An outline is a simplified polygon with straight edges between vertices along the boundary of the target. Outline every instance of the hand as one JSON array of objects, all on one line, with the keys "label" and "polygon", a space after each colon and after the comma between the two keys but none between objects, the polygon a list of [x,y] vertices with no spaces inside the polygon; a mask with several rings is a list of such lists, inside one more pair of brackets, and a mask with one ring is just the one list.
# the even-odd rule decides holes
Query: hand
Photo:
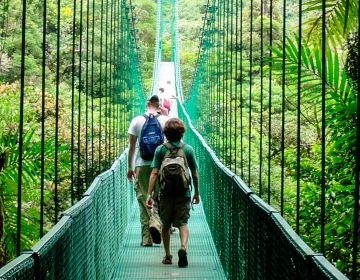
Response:
[{"label": "hand", "polygon": [[194,194],[193,198],[192,199],[192,203],[194,204],[198,204],[200,200],[199,195],[200,194]]},{"label": "hand", "polygon": [[135,171],[133,170],[128,170],[127,175],[128,180],[131,181],[132,181],[135,176]]},{"label": "hand", "polygon": [[167,109],[164,107],[160,106],[159,108],[161,116],[162,115],[168,116],[168,109]]},{"label": "hand", "polygon": [[147,208],[150,209],[154,208],[153,207],[153,204],[154,202],[151,196],[147,196],[149,197],[147,198],[145,203]]}]

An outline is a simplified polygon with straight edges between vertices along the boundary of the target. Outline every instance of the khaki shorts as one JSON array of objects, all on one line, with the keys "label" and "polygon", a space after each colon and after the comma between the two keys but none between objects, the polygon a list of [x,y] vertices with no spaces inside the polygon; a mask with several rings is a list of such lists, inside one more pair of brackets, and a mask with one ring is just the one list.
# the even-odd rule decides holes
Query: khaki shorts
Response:
[{"label": "khaki shorts", "polygon": [[170,228],[172,224],[173,226],[178,227],[185,225],[187,225],[188,220],[190,216],[190,197],[179,197],[161,196],[160,201],[159,208],[159,212],[160,218],[162,222],[163,228]]}]

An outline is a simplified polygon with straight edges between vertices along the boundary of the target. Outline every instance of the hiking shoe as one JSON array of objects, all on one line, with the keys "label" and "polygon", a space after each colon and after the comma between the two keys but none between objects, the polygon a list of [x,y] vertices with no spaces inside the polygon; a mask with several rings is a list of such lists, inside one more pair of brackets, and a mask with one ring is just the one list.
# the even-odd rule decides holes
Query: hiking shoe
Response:
[{"label": "hiking shoe", "polygon": [[165,256],[162,261],[163,264],[172,264],[172,255],[168,255],[170,256]]},{"label": "hiking shoe", "polygon": [[145,243],[141,242],[140,245],[143,247],[151,247],[154,245],[151,243]]},{"label": "hiking shoe", "polygon": [[150,233],[153,241],[156,244],[160,244],[161,242],[161,234],[159,230],[154,227],[150,227],[149,230]]},{"label": "hiking shoe", "polygon": [[187,255],[186,250],[182,249],[181,248],[178,252],[178,258],[179,256],[178,265],[180,267],[187,267],[188,265]]}]

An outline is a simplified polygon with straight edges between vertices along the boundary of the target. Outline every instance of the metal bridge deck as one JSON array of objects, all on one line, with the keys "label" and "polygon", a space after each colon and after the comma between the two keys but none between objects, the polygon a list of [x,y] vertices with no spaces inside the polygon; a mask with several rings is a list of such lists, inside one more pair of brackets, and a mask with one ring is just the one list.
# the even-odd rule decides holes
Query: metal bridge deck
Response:
[{"label": "metal bridge deck", "polygon": [[209,230],[201,204],[193,206],[195,211],[191,210],[189,222],[189,229],[190,233],[187,252],[189,264],[187,268],[179,268],[177,264],[177,252],[180,247],[180,243],[178,229],[171,237],[171,252],[173,256],[173,265],[165,265],[161,263],[164,254],[162,244],[151,247],[140,247],[140,226],[138,208],[136,203],[134,213],[126,233],[124,243],[117,261],[114,265],[114,272],[111,278],[116,280],[123,279],[218,279],[216,280],[226,279]]}]

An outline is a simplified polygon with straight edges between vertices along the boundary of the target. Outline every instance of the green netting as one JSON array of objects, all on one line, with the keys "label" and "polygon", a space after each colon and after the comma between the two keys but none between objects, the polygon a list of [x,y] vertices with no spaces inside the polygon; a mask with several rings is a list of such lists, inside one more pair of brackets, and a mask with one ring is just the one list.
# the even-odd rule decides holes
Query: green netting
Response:
[{"label": "green netting", "polygon": [[318,259],[318,255],[313,252],[290,227],[277,211],[267,204],[250,190],[242,180],[221,163],[203,139],[193,127],[183,107],[178,114],[187,124],[188,129],[186,133],[185,141],[194,147],[199,162],[200,184],[200,192],[210,230],[225,272],[229,279],[344,279],[348,279],[339,272],[335,267]]},{"label": "green netting", "polygon": [[82,199],[64,213],[60,221],[32,248],[32,252],[24,254],[0,270],[0,279],[108,279],[112,273],[114,261],[117,257],[117,253],[124,238],[124,234],[127,227],[134,201],[134,194],[127,180],[126,174],[127,170],[127,157],[124,153],[113,165],[111,169],[103,173],[96,178]]},{"label": "green netting", "polygon": [[72,267],[72,260],[71,256],[73,243],[72,220],[69,216],[63,216],[60,220],[32,249],[35,262],[35,275],[41,279],[69,279],[65,276],[71,272],[67,270]]},{"label": "green netting", "polygon": [[24,253],[20,256],[12,261],[7,265],[4,267],[0,269],[0,279],[3,280],[28,280],[33,278],[34,272],[34,262],[31,251],[27,253]]}]

